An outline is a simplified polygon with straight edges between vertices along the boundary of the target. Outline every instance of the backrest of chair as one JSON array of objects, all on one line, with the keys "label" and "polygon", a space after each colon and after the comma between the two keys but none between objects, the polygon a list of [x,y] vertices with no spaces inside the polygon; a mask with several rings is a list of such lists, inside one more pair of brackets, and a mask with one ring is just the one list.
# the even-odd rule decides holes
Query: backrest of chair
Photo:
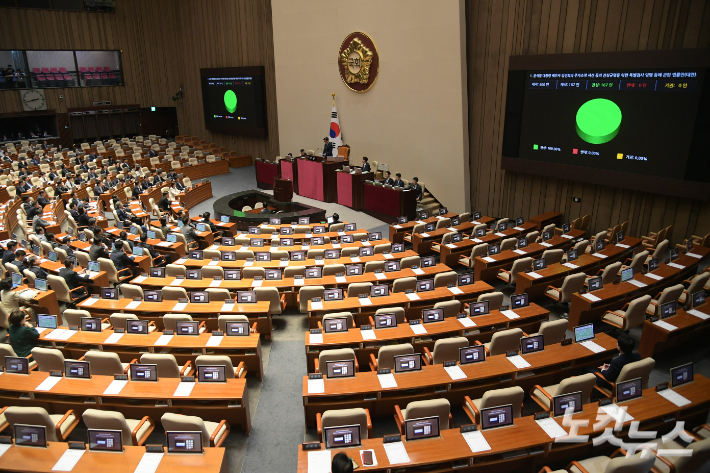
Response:
[{"label": "backrest of chair", "polygon": [[323,258],[325,250],[323,249],[311,249],[307,251],[307,259]]},{"label": "backrest of chair", "polygon": [[377,356],[377,365],[378,369],[394,369],[394,356],[409,355],[414,353],[413,346],[409,343],[403,343],[405,344],[388,345],[380,347]]},{"label": "backrest of chair", "polygon": [[507,250],[512,249],[516,246],[517,242],[517,238],[508,238],[503,240],[502,239],[500,250],[501,252]]},{"label": "backrest of chair", "polygon": [[521,408],[524,397],[524,391],[519,385],[506,388],[498,389],[486,391],[483,396],[478,410],[503,405],[512,404],[514,418],[520,417],[521,413]]},{"label": "backrest of chair", "polygon": [[603,284],[609,284],[613,282],[617,275],[622,265],[621,261],[607,265],[602,272],[602,280]]},{"label": "backrest of chair", "polygon": [[525,236],[527,240],[528,244],[530,244],[536,241],[540,233],[539,231],[532,231],[525,235]]},{"label": "backrest of chair", "polygon": [[681,283],[677,285],[671,286],[663,290],[657,302],[659,308],[663,304],[674,300],[678,300],[684,289],[684,287]]},{"label": "backrest of chair", "polygon": [[489,293],[482,294],[477,298],[477,302],[489,301],[489,310],[498,310],[503,303],[504,299],[504,294],[501,292],[491,292]]},{"label": "backrest of chair", "polygon": [[409,289],[414,290],[416,289],[417,277],[405,277],[403,278],[399,278],[394,280],[392,288],[392,293],[404,292]]},{"label": "backrest of chair", "polygon": [[100,270],[106,272],[108,277],[109,281],[116,282],[118,278],[118,274],[114,264],[112,260],[105,258],[96,258],[100,266]]},{"label": "backrest of chair", "polygon": [[629,267],[633,268],[633,273],[640,273],[647,258],[649,254],[648,249],[643,251],[635,254]]},{"label": "backrest of chair", "polygon": [[523,331],[519,328],[511,329],[495,332],[492,336],[489,346],[490,356],[496,356],[494,355],[504,354],[509,351],[519,350],[520,346],[520,340],[523,335]]},{"label": "backrest of chair", "polygon": [[687,446],[685,449],[692,450],[692,455],[674,457],[673,464],[674,464],[676,473],[686,473],[706,471],[710,471],[710,438],[694,442]]},{"label": "backrest of chair", "polygon": [[167,313],[169,314],[164,314],[163,319],[164,330],[172,330],[174,333],[176,330],[176,323],[179,321],[193,321],[192,315],[186,314],[171,314]]},{"label": "backrest of chair", "polygon": [[587,276],[583,273],[577,273],[566,276],[562,285],[560,292],[560,302],[566,302],[571,300],[572,294],[580,291],[583,286]]},{"label": "backrest of chair", "polygon": [[242,279],[252,279],[256,277],[265,277],[265,268],[261,267],[242,267]]},{"label": "backrest of chair", "polygon": [[564,254],[564,250],[560,249],[553,249],[549,250],[545,250],[543,253],[542,258],[545,259],[547,265],[551,265],[553,264],[560,263]]},{"label": "backrest of chair", "polygon": [[365,273],[373,272],[379,270],[384,270],[384,261],[369,261],[365,263],[364,270]]},{"label": "backrest of chair", "polygon": [[433,364],[442,364],[447,361],[455,361],[459,360],[459,349],[470,346],[467,337],[452,337],[450,338],[446,338],[440,339],[435,342],[434,348],[432,353],[433,357]]},{"label": "backrest of chair", "polygon": [[406,322],[405,314],[406,316],[405,309],[401,307],[385,307],[376,310],[375,315],[388,314],[395,314],[396,319],[398,324],[402,324]]},{"label": "backrest of chair", "polygon": [[437,220],[436,228],[437,230],[441,228],[446,228],[450,226],[451,224],[451,219],[449,218],[441,218]]},{"label": "backrest of chair", "polygon": [[188,295],[186,289],[181,287],[174,287],[166,286],[162,288],[163,300],[170,300],[187,299]]},{"label": "backrest of chair", "polygon": [[360,424],[360,437],[363,439],[367,439],[369,434],[368,430],[367,413],[364,408],[352,408],[348,409],[328,410],[322,414],[321,422],[323,428],[352,425]]},{"label": "backrest of chair", "polygon": [[526,258],[521,258],[514,261],[513,265],[510,271],[511,274],[510,279],[510,284],[515,285],[517,281],[517,277],[518,273],[523,272],[526,270],[531,268],[532,264],[532,257],[524,257]]},{"label": "backrest of chair", "polygon": [[232,314],[228,314],[226,315],[220,315],[218,318],[218,326],[220,331],[226,334],[226,322],[249,322],[248,317],[244,315]]},{"label": "backrest of chair", "polygon": [[450,408],[450,402],[446,399],[431,399],[433,400],[414,401],[409,403],[404,414],[405,416],[405,420],[427,417],[438,416],[440,429],[446,429],[450,428],[449,422]]},{"label": "backrest of chair", "polygon": [[[229,300],[233,299],[233,297],[227,288],[207,288],[206,291],[208,292],[210,301],[222,301]],[[257,293],[257,301],[260,300]]]},{"label": "backrest of chair", "polygon": [[166,276],[171,277],[182,276],[186,276],[186,267],[182,265],[170,264],[169,263],[166,267]]},{"label": "backrest of chair", "polygon": [[646,310],[653,297],[649,295],[645,295],[631,301],[627,309],[624,314],[625,316],[625,330],[643,325],[646,318]]},{"label": "backrest of chair", "polygon": [[596,376],[592,373],[588,373],[579,376],[575,376],[564,379],[559,385],[555,395],[561,395],[581,391],[582,393],[582,400],[583,404],[590,403],[591,393],[593,388],[596,383]]},{"label": "backrest of chair", "polygon": [[38,425],[46,427],[46,440],[54,442],[59,440],[56,435],[55,423],[51,419],[47,411],[41,407],[31,407],[9,406],[4,412],[5,418],[11,428],[16,424]]},{"label": "backrest of chair", "polygon": [[547,346],[559,343],[565,338],[568,324],[567,319],[557,319],[559,320],[546,321],[541,324],[538,333],[544,335],[544,344]]},{"label": "backrest of chair", "polygon": [[296,276],[305,276],[305,272],[306,268],[305,266],[289,266],[284,269],[284,272],[283,277],[286,278],[292,278]]},{"label": "backrest of chair", "polygon": [[664,239],[657,245],[652,257],[662,259],[667,248],[669,244],[669,240],[665,239]]},{"label": "backrest of chair", "polygon": [[654,465],[656,454],[649,449],[644,449],[646,453],[647,457],[639,456],[626,457],[622,456],[614,458],[607,464],[604,473],[648,473]]},{"label": "backrest of chair", "polygon": [[195,366],[225,366],[225,370],[226,378],[232,379],[235,378],[234,366],[230,357],[225,355],[201,355],[196,358],[195,362]]},{"label": "backrest of chair", "polygon": [[65,359],[63,354],[59,349],[50,348],[34,347],[31,351],[33,359],[37,362],[38,371],[45,372],[58,371],[64,372],[64,363]]},{"label": "backrest of chair", "polygon": [[200,417],[194,416],[190,416],[166,412],[161,418],[161,423],[165,431],[198,431],[202,432],[202,440],[203,446],[209,446],[211,433],[207,431],[204,421]]},{"label": "backrest of chair", "polygon": [[343,231],[344,229],[344,223],[339,223],[335,224],[331,224],[329,227],[329,232],[334,232]]},{"label": "backrest of chair", "polygon": [[120,288],[122,294],[125,298],[129,298],[131,299],[139,297],[139,298],[143,299],[144,294],[141,286],[126,283],[121,285]]},{"label": "backrest of chair", "polygon": [[578,242],[574,245],[574,249],[576,249],[579,255],[580,255],[586,252],[586,249],[589,245],[589,241],[585,239]]},{"label": "backrest of chair", "polygon": [[347,297],[357,297],[361,294],[369,294],[372,283],[370,282],[366,282],[364,283],[352,283],[348,285],[347,290]]},{"label": "backrest of chair", "polygon": [[339,273],[345,274],[345,264],[328,264],[323,267],[322,274],[324,276],[333,276]]},{"label": "backrest of chair", "polygon": [[710,277],[710,272],[704,272],[694,277],[692,281],[687,290],[687,294],[691,295],[701,290]]},{"label": "backrest of chair", "polygon": [[422,223],[424,224],[415,224],[412,230],[412,234],[419,234],[424,232],[426,225],[426,224]]},{"label": "backrest of chair", "polygon": [[624,365],[620,372],[616,382],[617,384],[624,381],[641,377],[643,389],[648,388],[648,384],[649,376],[655,366],[655,360],[649,357],[644,359]]},{"label": "backrest of chair", "polygon": [[202,266],[202,274],[203,278],[207,278],[222,277],[224,276],[224,268],[217,266]]},{"label": "backrest of chair", "polygon": [[84,360],[90,363],[90,373],[93,375],[99,375],[112,376],[125,373],[118,354],[114,352],[110,352],[94,350],[90,350],[85,353]]},{"label": "backrest of chair", "polygon": [[554,232],[556,226],[553,222],[553,224],[549,224],[545,226],[542,230],[542,233],[549,232]]},{"label": "backrest of chair", "polygon": [[16,357],[17,354],[9,343],[0,343],[0,367],[5,368],[5,356]]},{"label": "backrest of chair", "polygon": [[445,318],[454,317],[461,312],[461,302],[458,300],[449,300],[435,303],[433,309],[443,309],[444,316]]},{"label": "backrest of chair", "polygon": [[349,348],[342,348],[340,349],[322,350],[320,353],[318,358],[319,362],[319,370],[322,374],[326,372],[326,363],[329,361],[335,361],[355,359],[355,353],[353,349]]},{"label": "backrest of chair", "polygon": [[143,364],[156,364],[157,366],[158,378],[180,378],[180,368],[177,363],[175,356],[171,354],[166,354],[144,353],[139,360]]},{"label": "backrest of chair", "polygon": [[112,313],[109,318],[111,324],[114,329],[126,329],[127,321],[130,320],[138,320],[138,316],[134,314],[118,313]]},{"label": "backrest of chair", "polygon": [[325,321],[329,319],[334,319],[346,317],[347,321],[347,328],[354,328],[354,320],[353,316],[351,312],[333,312],[335,313],[323,314],[323,324],[325,324]]},{"label": "backrest of chair", "polygon": [[268,301],[270,304],[270,309],[271,314],[281,313],[281,309],[280,294],[276,287],[257,287],[253,289],[256,294],[256,298],[257,302]]},{"label": "backrest of chair", "polygon": [[476,257],[480,256],[482,257],[487,255],[489,246],[487,243],[484,243],[474,246],[472,250],[470,260],[471,258],[471,266],[473,266],[473,261]]},{"label": "backrest of chair", "polygon": [[420,266],[421,262],[420,257],[418,256],[409,256],[411,257],[406,257],[401,259],[400,265],[401,269],[410,268],[413,266]]},{"label": "backrest of chair", "polygon": [[[93,409],[86,409],[82,415],[82,420],[88,429],[115,430],[120,430],[122,433],[122,441],[124,446],[132,446],[132,430],[129,426],[123,414],[119,412],[113,411]],[[92,374],[94,373],[92,366]]]},{"label": "backrest of chair", "polygon": [[434,278],[434,287],[447,287],[448,284],[456,284],[457,282],[458,274],[454,271],[450,271],[442,273],[436,274]]},{"label": "backrest of chair", "polygon": [[308,286],[300,288],[299,293],[299,308],[301,313],[308,313],[308,301],[315,297],[323,297],[324,286]]}]

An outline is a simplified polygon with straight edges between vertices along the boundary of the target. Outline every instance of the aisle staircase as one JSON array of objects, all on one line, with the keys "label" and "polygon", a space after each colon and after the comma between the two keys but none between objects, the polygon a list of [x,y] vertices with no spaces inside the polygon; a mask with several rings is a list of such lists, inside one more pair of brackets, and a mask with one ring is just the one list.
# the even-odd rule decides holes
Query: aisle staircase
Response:
[{"label": "aisle staircase", "polygon": [[429,191],[425,186],[422,200],[418,204],[417,208],[425,211],[429,211],[438,210],[442,205]]}]

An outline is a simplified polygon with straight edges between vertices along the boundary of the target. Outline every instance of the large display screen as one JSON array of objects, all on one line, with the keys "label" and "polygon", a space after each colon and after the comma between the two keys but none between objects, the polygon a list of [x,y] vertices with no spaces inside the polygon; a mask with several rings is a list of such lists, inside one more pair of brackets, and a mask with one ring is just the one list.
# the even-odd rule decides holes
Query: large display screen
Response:
[{"label": "large display screen", "polygon": [[201,77],[205,126],[209,130],[231,134],[236,134],[258,136],[267,136],[267,128],[264,71],[264,66],[244,67],[205,69],[200,69]]},{"label": "large display screen", "polygon": [[[660,60],[659,67],[611,67],[615,61],[600,61],[602,67],[553,68],[548,60],[547,67],[514,70],[513,64],[509,73],[503,151],[503,169],[507,169],[667,194],[707,199],[710,195],[710,167],[706,164],[710,154],[710,135],[707,131],[710,119],[708,74],[707,67],[664,67]],[[594,65],[595,54],[588,61],[569,61]],[[535,66],[534,61],[528,60],[526,66]]]}]

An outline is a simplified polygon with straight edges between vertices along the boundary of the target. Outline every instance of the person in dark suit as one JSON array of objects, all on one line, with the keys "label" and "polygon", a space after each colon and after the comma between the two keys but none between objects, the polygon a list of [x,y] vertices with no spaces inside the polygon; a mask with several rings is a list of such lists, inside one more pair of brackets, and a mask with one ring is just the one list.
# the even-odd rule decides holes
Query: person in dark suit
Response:
[{"label": "person in dark suit", "polygon": [[71,237],[65,236],[61,241],[57,241],[55,235],[51,232],[47,232],[45,236],[48,242],[51,246],[53,250],[58,248],[64,250],[68,256],[73,256],[74,254],[73,250],[67,245],[71,241]]},{"label": "person in dark suit", "polygon": [[22,207],[25,213],[28,217],[28,219],[32,218],[28,215],[32,212],[33,207],[29,196],[22,196],[21,198],[23,202]]},{"label": "person in dark suit", "polygon": [[[89,281],[89,276],[85,274],[86,270],[83,270],[81,274],[74,271],[75,262],[75,258],[66,258],[64,262],[64,268],[59,268],[58,275],[65,280],[68,287],[72,293],[72,297],[77,297],[88,296],[89,294],[85,287],[81,287]],[[83,289],[83,294],[81,290],[75,290],[79,288]]]},{"label": "person in dark suit", "polygon": [[188,245],[198,240],[198,236],[193,228],[189,225],[190,219],[186,216],[181,219],[182,226],[180,228],[180,233],[183,234]]},{"label": "person in dark suit", "polygon": [[141,185],[144,190],[148,190],[151,186],[151,184],[148,179],[149,178],[145,177],[142,182]]},{"label": "person in dark suit", "polygon": [[45,140],[41,146],[42,151],[43,150],[45,150],[49,149],[49,146],[46,140]]},{"label": "person in dark suit", "polygon": [[83,227],[85,227],[89,225],[89,217],[84,208],[79,209],[79,215],[77,219],[76,220],[77,225]]},{"label": "person in dark suit", "polygon": [[44,189],[41,189],[38,194],[37,201],[41,207],[43,207],[49,204],[50,200],[46,197],[46,193]]},{"label": "person in dark suit", "polygon": [[7,248],[3,253],[2,257],[2,261],[3,267],[6,263],[11,262],[15,259],[15,255],[14,253],[15,249],[17,246],[17,242],[12,240],[7,243]]},{"label": "person in dark suit", "polygon": [[324,157],[330,157],[334,156],[334,150],[335,146],[334,143],[330,142],[328,137],[324,137],[326,138],[323,138],[324,143],[323,154]]},{"label": "person in dark suit", "polygon": [[[621,334],[617,340],[617,348],[619,349],[620,355],[611,360],[611,364],[604,364],[598,367],[605,379],[611,382],[616,381],[623,367],[627,364],[641,360],[640,354],[633,352],[634,346],[634,340],[625,334]],[[608,389],[612,387],[604,380],[597,376],[597,385]]]},{"label": "person in dark suit", "polygon": [[418,177],[413,177],[411,182],[409,186],[409,190],[415,191],[417,194],[417,201],[421,201],[423,197],[423,190],[422,186],[418,184]]},{"label": "person in dark suit", "polygon": [[396,178],[394,181],[393,186],[395,187],[399,187],[404,188],[404,183],[401,179],[401,173],[396,173]]},{"label": "person in dark suit", "polygon": [[391,178],[391,175],[389,171],[385,171],[384,173],[384,177],[383,184],[394,186],[394,179]]},{"label": "person in dark suit", "polygon": [[367,157],[363,157],[362,160],[362,164],[361,169],[362,173],[371,172],[371,167],[368,161],[368,159]]},{"label": "person in dark suit", "polygon": [[38,266],[35,266],[36,258],[33,256],[27,259],[27,265],[28,265],[26,269],[34,274],[37,278],[47,280],[48,273]]},{"label": "person in dark suit", "polygon": [[22,249],[18,249],[15,253],[15,259],[10,263],[14,265],[18,268],[20,274],[24,274],[23,273],[26,268],[25,264],[26,252]]},{"label": "person in dark suit", "polygon": [[90,247],[89,254],[91,261],[98,261],[98,258],[111,258],[106,248],[99,239],[93,239]]},{"label": "person in dark suit", "polygon": [[162,196],[159,200],[157,204],[159,209],[164,212],[168,212],[169,214],[171,207],[169,197],[169,190],[165,189],[162,194]]},{"label": "person in dark suit", "polygon": [[120,238],[115,240],[114,245],[116,250],[111,252],[110,258],[117,270],[120,271],[125,269],[129,269],[134,275],[137,275],[135,271],[129,267],[136,257],[132,256],[128,256],[124,251],[123,246],[123,242]]},{"label": "person in dark suit", "polygon": [[199,223],[202,223],[209,227],[210,231],[214,233],[218,231],[216,226],[212,222],[210,218],[211,216],[210,212],[204,212],[202,216],[203,220]]},{"label": "person in dark suit", "polygon": [[151,148],[148,153],[149,157],[157,157],[158,155],[157,151]]},{"label": "person in dark suit", "polygon": [[132,192],[133,197],[135,198],[141,194],[143,193],[144,189],[143,189],[138,181],[137,180],[134,184],[134,186]]}]

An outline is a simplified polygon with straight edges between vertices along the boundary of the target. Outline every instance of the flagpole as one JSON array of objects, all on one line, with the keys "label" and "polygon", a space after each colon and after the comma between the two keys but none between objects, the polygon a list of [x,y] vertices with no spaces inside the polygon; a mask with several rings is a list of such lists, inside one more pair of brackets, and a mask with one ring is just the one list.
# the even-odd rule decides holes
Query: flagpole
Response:
[{"label": "flagpole", "polygon": [[332,93],[333,103],[333,107],[334,105],[334,101],[335,93]]}]

